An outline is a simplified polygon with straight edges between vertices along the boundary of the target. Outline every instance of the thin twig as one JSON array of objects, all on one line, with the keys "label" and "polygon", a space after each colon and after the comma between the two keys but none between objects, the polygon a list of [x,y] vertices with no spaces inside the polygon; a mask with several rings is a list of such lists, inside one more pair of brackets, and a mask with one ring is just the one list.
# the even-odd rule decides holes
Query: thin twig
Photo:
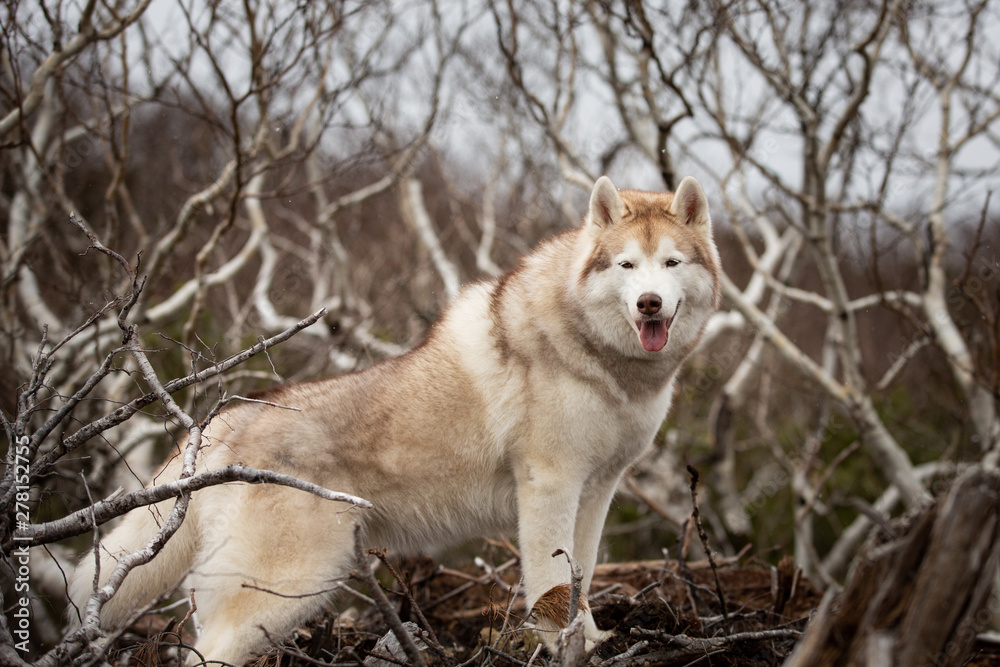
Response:
[{"label": "thin twig", "polygon": [[695,524],[713,574],[717,597],[721,606],[724,630],[728,635],[729,627],[725,596],[719,579],[718,570],[707,536],[700,519],[700,512],[697,500],[697,484],[699,480],[699,472],[692,466],[688,464],[687,469],[691,477],[690,488],[693,506],[692,515]]},{"label": "thin twig", "polygon": [[[507,589],[507,603],[504,608],[504,614],[500,630],[496,641],[491,644],[495,647],[503,638],[509,646],[511,634],[517,629],[511,622],[513,607],[516,601],[517,595],[512,589]],[[491,589],[489,599],[492,607],[492,597],[493,589]],[[525,619],[519,619],[522,625]]]},{"label": "thin twig", "polygon": [[648,507],[654,512],[670,524],[672,528],[679,529],[683,526],[683,521],[680,521],[641,488],[636,480],[631,476],[627,476],[624,481],[628,491],[636,496]]},{"label": "thin twig", "polygon": [[[476,585],[484,585],[492,579],[496,583],[503,583],[506,587],[506,583],[499,578],[498,573],[517,563],[518,558],[512,558],[496,568],[488,569],[487,573],[477,578],[458,571],[442,568],[439,572],[441,573],[469,580],[460,586],[427,605],[426,608],[430,609],[462,593]],[[509,585],[504,589],[509,591]],[[484,562],[483,566],[488,568]]]},{"label": "thin twig", "polygon": [[87,236],[91,243],[90,247],[111,257],[123,267],[133,282],[138,278],[135,270],[122,255],[106,247],[88,227],[81,219],[71,212],[69,218],[69,222],[77,227]]},{"label": "thin twig", "polygon": [[534,651],[528,661],[526,667],[532,667],[535,660],[543,647],[543,643],[539,643],[536,647]]},{"label": "thin twig", "polygon": [[561,554],[565,555],[569,563],[571,570],[571,589],[570,596],[568,624],[571,624],[577,615],[579,603],[582,593],[582,569],[577,562],[569,552],[561,548],[553,551],[552,558]]},{"label": "thin twig", "polygon": [[398,615],[386,596],[371,570],[367,565],[367,560],[361,545],[361,525],[356,523],[354,528],[355,556],[357,563],[357,569],[351,573],[352,577],[362,582],[369,588],[377,608],[393,633],[399,641],[402,648],[413,665],[417,667],[424,667],[425,663],[411,636],[404,627]]},{"label": "thin twig", "polygon": [[[325,595],[347,588],[341,583],[337,583],[332,587],[299,594],[287,594],[271,589],[255,585],[247,582],[243,582],[240,588],[255,590],[286,599],[302,599]],[[365,599],[370,601],[370,599],[366,598]]]},{"label": "thin twig", "polygon": [[681,528],[677,546],[678,554],[678,570],[681,577],[666,568],[669,561],[666,548],[664,552],[665,558],[660,577],[662,581],[667,575],[674,576],[687,583],[687,597],[692,609],[692,613],[695,618],[699,617],[698,603],[700,599],[698,595],[697,588],[693,583],[693,575],[687,563],[688,552],[691,539],[691,532],[693,528],[693,522],[689,517],[683,524]]},{"label": "thin twig", "polygon": [[643,596],[646,593],[662,585],[660,581],[654,581],[641,589],[635,594],[632,597],[633,600],[637,600]]},{"label": "thin twig", "polygon": [[411,587],[397,571],[388,561],[384,552],[371,550],[368,552],[377,557],[401,586],[405,595],[418,619],[426,632],[429,646],[447,663],[448,657],[440,643],[430,624],[417,603],[412,593]]},{"label": "thin twig", "polygon": [[494,655],[505,659],[516,665],[524,667],[527,663],[524,662],[515,658],[509,654],[491,646],[485,646],[483,650]]},{"label": "thin twig", "polygon": [[287,410],[301,412],[303,408],[283,405],[269,401],[238,395],[234,395],[226,398],[226,403],[238,400],[253,403],[264,405],[271,407]]}]

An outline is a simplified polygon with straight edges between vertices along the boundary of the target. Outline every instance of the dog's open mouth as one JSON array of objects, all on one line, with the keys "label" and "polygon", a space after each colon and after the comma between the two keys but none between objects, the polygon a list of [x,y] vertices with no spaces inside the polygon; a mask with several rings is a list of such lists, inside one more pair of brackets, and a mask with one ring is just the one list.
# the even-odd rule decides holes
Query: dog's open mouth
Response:
[{"label": "dog's open mouth", "polygon": [[659,351],[666,345],[669,334],[670,320],[649,320],[638,322],[640,343],[646,351],[655,352]]}]

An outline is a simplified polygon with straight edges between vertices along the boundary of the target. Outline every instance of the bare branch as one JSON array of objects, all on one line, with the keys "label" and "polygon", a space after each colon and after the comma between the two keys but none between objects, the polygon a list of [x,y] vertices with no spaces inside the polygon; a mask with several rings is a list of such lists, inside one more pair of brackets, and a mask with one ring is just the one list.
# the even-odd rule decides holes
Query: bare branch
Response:
[{"label": "bare branch", "polygon": [[72,60],[93,43],[112,39],[120,34],[131,25],[138,21],[150,4],[152,0],[141,0],[132,11],[121,17],[116,17],[117,22],[100,29],[91,24],[94,2],[89,3],[89,9],[85,10],[79,26],[79,33],[67,43],[49,53],[43,62],[34,71],[30,88],[21,103],[0,120],[0,139],[5,136],[35,112],[43,100],[44,90],[49,81],[64,65]]},{"label": "bare branch", "polygon": [[237,464],[233,464],[167,483],[159,484],[123,495],[115,494],[88,507],[56,520],[40,524],[30,524],[15,535],[17,542],[33,546],[54,542],[88,532],[95,525],[101,525],[134,509],[158,503],[173,497],[177,498],[207,487],[234,482],[253,484],[274,484],[304,491],[330,501],[346,503],[364,509],[372,509],[373,505],[366,500],[352,495],[329,490],[317,485],[286,475],[267,470],[261,470]]},{"label": "bare branch", "polygon": [[[86,425],[60,441],[40,458],[33,468],[33,475],[43,474],[62,456],[78,447],[96,435],[130,418],[141,409],[157,401],[158,397],[155,392],[150,392],[129,402],[125,405],[97,420]],[[225,372],[261,352],[290,338],[300,331],[316,322],[326,313],[324,309],[302,320],[279,334],[262,341],[247,349],[207,368],[163,384],[163,389],[167,394],[171,394],[193,384],[202,382]]]},{"label": "bare branch", "polygon": [[439,276],[443,281],[446,293],[449,298],[456,296],[460,290],[461,284],[457,268],[448,258],[442,247],[432,221],[424,203],[421,182],[414,178],[410,178],[405,181],[401,190],[401,208],[406,218],[415,229],[422,243],[429,253],[433,264]]}]

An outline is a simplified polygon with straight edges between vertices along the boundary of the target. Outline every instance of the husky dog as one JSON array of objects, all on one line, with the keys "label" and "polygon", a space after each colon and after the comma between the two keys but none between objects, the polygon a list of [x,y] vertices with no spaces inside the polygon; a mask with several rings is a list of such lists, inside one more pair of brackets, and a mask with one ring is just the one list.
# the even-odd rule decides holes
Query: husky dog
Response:
[{"label": "husky dog", "polygon": [[[205,429],[200,471],[237,463],[280,472],[372,501],[375,509],[361,510],[282,486],[234,484],[206,488],[194,493],[185,522],[156,558],[131,572],[102,612],[102,625],[116,628],[138,607],[183,581],[193,591],[202,628],[195,648],[207,658],[239,665],[328,606],[333,586],[354,564],[353,523],[359,523],[364,543],[403,552],[517,528],[527,601],[541,629],[557,629],[567,625],[570,571],[565,558],[551,556],[559,547],[571,553],[582,568],[584,593],[590,584],[605,516],[622,473],[650,446],[669,409],[679,368],[698,342],[720,299],[720,269],[705,193],[694,178],[683,179],[674,194],[618,190],[606,176],[596,182],[583,225],[543,243],[507,275],[465,287],[419,347],[352,375],[270,389],[268,401],[301,409],[296,413],[260,404],[244,404],[224,411]],[[115,557],[143,547],[157,529],[156,512],[148,508],[133,511],[102,541],[102,577],[112,571]],[[81,608],[93,591],[94,558],[86,556],[71,577],[71,598]],[[602,640],[584,595],[580,603],[588,641]],[[175,460],[158,477],[175,480],[181,465]]]}]

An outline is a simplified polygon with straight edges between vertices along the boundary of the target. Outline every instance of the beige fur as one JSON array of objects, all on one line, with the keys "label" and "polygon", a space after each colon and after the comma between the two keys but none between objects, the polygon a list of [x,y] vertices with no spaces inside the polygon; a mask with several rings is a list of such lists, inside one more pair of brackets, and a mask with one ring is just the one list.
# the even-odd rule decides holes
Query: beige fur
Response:
[{"label": "beige fur", "polygon": [[[606,177],[596,183],[585,224],[542,245],[500,279],[468,286],[455,300],[421,345],[400,357],[347,376],[277,388],[266,394],[269,401],[302,409],[296,412],[249,403],[223,412],[207,429],[198,469],[205,470],[236,462],[285,473],[372,501],[375,510],[358,510],[285,487],[235,484],[195,492],[186,523],[157,558],[128,576],[120,592],[103,608],[102,623],[111,628],[152,597],[181,583],[194,589],[202,631],[196,648],[208,658],[239,664],[266,648],[265,633],[279,638],[329,604],[331,594],[283,598],[327,590],[352,567],[352,522],[361,523],[366,544],[406,552],[463,538],[517,529],[529,605],[571,578],[565,557],[550,557],[557,547],[571,552],[584,569],[584,592],[589,587],[607,508],[623,471],[650,445],[669,408],[676,372],[697,342],[719,299],[719,268],[704,192],[694,179],[683,180],[676,195],[616,190]],[[156,528],[154,509],[135,510],[104,541],[103,573],[110,571],[113,556],[142,547]],[[71,596],[81,607],[93,590],[93,556],[84,556],[73,578]],[[652,293],[663,303],[660,312],[644,314],[637,304]],[[580,602],[590,640],[601,640],[585,599]],[[644,350],[641,330],[658,345],[670,317],[668,340],[659,351]],[[177,479],[177,462],[168,465],[158,479]],[[283,595],[243,587],[245,582]]]}]

